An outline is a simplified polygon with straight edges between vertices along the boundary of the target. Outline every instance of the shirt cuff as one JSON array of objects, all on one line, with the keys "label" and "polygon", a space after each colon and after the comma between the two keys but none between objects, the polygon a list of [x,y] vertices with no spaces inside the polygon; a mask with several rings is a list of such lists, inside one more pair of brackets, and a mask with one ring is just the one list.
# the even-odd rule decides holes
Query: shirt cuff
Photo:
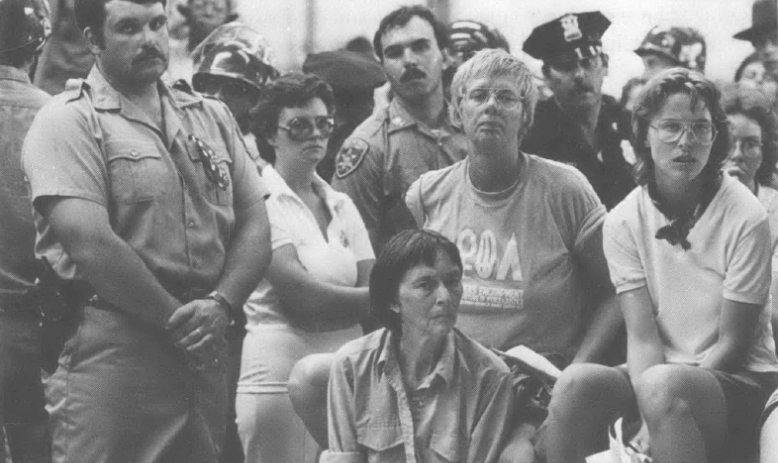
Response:
[{"label": "shirt cuff", "polygon": [[333,452],[326,449],[322,454],[320,458],[320,463],[365,463],[366,461],[361,453],[357,452]]}]

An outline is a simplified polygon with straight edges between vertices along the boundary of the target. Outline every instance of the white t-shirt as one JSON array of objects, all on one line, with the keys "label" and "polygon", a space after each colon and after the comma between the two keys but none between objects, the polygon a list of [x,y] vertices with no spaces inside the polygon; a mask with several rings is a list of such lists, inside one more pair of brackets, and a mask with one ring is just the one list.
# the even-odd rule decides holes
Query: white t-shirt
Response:
[{"label": "white t-shirt", "polygon": [[[271,228],[271,246],[274,250],[291,243],[295,248],[302,266],[314,277],[327,282],[344,286],[354,286],[357,281],[357,262],[375,258],[365,226],[354,204],[347,195],[335,191],[317,176],[317,186],[323,194],[331,216],[326,241],[312,212],[305,204],[287,185],[282,178],[270,165],[261,172],[271,196],[266,201],[267,212]],[[289,325],[289,321],[281,311],[279,295],[267,280],[263,279],[243,307],[247,317],[247,329],[249,333],[265,325]]]},{"label": "white t-shirt", "polygon": [[[606,211],[585,177],[573,167],[520,152],[520,175],[515,185],[503,192],[487,193],[477,190],[468,178],[468,158],[444,169],[426,173],[409,188],[405,200],[420,227],[439,232],[457,244],[464,264],[464,290],[457,325],[460,330],[484,345],[506,349],[522,344],[544,354],[563,354],[569,362],[575,354],[588,323],[592,304],[588,296],[582,263],[586,249],[601,249],[601,228]],[[607,270],[604,258],[600,252],[598,264],[607,286]]]},{"label": "white t-shirt", "polygon": [[691,248],[684,251],[680,245],[672,246],[668,241],[654,238],[657,230],[670,222],[653,204],[646,188],[638,187],[610,212],[605,222],[603,242],[612,280],[618,293],[646,286],[652,302],[660,337],[667,363],[700,364],[712,350],[718,339],[722,298],[733,301],[764,306],[746,363],[746,369],[752,371],[778,371],[768,305],[771,275],[770,264],[772,251],[767,215],[755,196],[737,180],[725,175],[720,189],[688,235]]}]

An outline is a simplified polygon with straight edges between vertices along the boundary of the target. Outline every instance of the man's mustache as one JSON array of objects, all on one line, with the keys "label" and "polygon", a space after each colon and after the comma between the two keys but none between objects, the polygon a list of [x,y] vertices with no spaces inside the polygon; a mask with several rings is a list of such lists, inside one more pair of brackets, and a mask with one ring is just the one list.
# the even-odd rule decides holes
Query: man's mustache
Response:
[{"label": "man's mustache", "polygon": [[425,78],[426,74],[418,68],[414,67],[408,67],[402,75],[400,81],[402,82],[406,82],[413,79],[420,78]]},{"label": "man's mustache", "polygon": [[161,51],[153,47],[145,48],[133,59],[133,63],[144,61],[149,59],[158,58],[164,61],[165,57]]}]

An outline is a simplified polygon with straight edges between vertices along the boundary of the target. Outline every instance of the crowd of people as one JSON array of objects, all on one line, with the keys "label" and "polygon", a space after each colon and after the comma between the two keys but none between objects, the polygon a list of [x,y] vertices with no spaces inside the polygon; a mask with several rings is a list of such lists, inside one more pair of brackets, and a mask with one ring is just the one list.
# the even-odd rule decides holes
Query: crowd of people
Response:
[{"label": "crowd of people", "polygon": [[[262,32],[242,23],[231,0],[0,0],[0,459],[0,463],[161,463],[470,462],[474,463],[673,462],[778,463],[778,4],[777,0],[754,0],[752,26],[734,36],[755,47],[726,83],[705,76],[707,45],[702,33],[683,24],[653,27],[635,50],[646,72],[627,81],[619,100],[601,91],[611,63],[601,43],[611,21],[599,11],[571,12],[532,29],[521,50],[544,64],[535,76],[496,28],[464,18],[445,25],[424,5],[403,6],[385,15],[371,40],[357,37],[340,49],[309,54],[300,72],[279,70]],[[519,345],[532,355],[511,354]]]}]

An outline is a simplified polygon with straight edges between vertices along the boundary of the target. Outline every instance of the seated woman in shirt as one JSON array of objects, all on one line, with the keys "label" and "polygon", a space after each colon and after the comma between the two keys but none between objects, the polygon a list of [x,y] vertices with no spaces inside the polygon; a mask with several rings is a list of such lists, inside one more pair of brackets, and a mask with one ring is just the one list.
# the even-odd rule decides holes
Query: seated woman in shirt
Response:
[{"label": "seated woman in shirt", "polygon": [[[518,59],[501,50],[481,50],[459,68],[452,82],[450,108],[452,121],[460,125],[468,139],[469,154],[466,159],[447,168],[423,174],[408,190],[405,201],[420,227],[438,232],[457,244],[464,266],[462,310],[456,327],[480,343],[503,350],[522,344],[546,356],[561,368],[573,361],[601,361],[619,325],[620,319],[601,246],[601,229],[606,211],[590,184],[577,169],[518,150],[522,139],[532,123],[537,94],[530,70]],[[540,420],[517,416],[510,447],[505,449],[512,461],[533,461],[534,455],[531,438]]]},{"label": "seated woman in shirt", "polygon": [[495,463],[500,453],[513,398],[511,374],[505,364],[494,354],[454,328],[463,291],[462,278],[463,267],[456,246],[441,235],[430,231],[406,230],[393,237],[384,247],[370,277],[370,297],[373,310],[386,327],[345,345],[334,355],[328,391],[329,450],[322,455],[323,463],[364,463],[443,462],[456,461],[476,463]]},{"label": "seated woman in shirt", "polygon": [[701,73],[675,67],[651,79],[637,101],[633,113],[634,145],[638,160],[636,171],[637,187],[607,217],[604,228],[604,248],[627,328],[628,360],[626,368],[611,368],[599,365],[574,365],[566,369],[554,388],[548,423],[547,450],[549,463],[578,463],[603,446],[608,424],[620,416],[642,417],[642,427],[636,439],[638,447],[648,447],[655,463],[726,461],[727,454],[741,456],[756,448],[756,426],[767,395],[775,388],[778,365],[770,324],[769,306],[771,243],[767,214],[755,196],[737,180],[719,171],[730,149],[730,132],[716,86]]},{"label": "seated woman in shirt", "polygon": [[271,195],[267,202],[272,238],[272,261],[264,279],[246,303],[247,333],[244,343],[236,406],[238,427],[247,462],[312,462],[319,449],[293,410],[287,391],[289,373],[296,361],[309,354],[335,351],[344,343],[363,334],[359,324],[369,313],[368,279],[374,256],[365,227],[353,203],[346,195],[334,191],[316,173],[316,166],[326,153],[327,141],[333,129],[333,97],[329,85],[314,75],[288,74],[267,85],[262,102],[252,111],[257,130],[275,150],[275,165],[263,168],[263,177]]}]

